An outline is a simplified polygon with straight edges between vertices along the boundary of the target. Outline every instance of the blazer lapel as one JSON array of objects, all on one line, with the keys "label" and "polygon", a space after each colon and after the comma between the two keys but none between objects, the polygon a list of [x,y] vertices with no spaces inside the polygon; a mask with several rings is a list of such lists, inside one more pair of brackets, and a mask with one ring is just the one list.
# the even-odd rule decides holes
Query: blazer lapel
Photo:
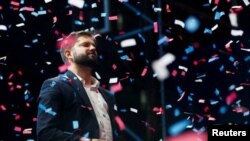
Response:
[{"label": "blazer lapel", "polygon": [[68,79],[68,83],[76,90],[78,98],[79,97],[83,102],[85,104],[80,106],[84,106],[84,107],[89,109],[91,111],[91,115],[94,117],[96,117],[94,111],[94,110],[91,103],[89,98],[82,84],[82,83],[75,74],[68,70],[65,74],[67,78],[65,79]]}]

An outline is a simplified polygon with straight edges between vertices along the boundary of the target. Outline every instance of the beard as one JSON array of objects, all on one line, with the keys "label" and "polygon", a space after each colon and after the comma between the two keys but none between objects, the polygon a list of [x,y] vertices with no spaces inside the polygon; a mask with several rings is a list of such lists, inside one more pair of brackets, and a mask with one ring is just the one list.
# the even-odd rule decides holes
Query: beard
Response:
[{"label": "beard", "polygon": [[80,55],[74,54],[74,58],[73,62],[78,65],[82,66],[86,66],[94,69],[95,68],[97,67],[99,63],[96,55],[91,55],[93,54],[87,55]]}]

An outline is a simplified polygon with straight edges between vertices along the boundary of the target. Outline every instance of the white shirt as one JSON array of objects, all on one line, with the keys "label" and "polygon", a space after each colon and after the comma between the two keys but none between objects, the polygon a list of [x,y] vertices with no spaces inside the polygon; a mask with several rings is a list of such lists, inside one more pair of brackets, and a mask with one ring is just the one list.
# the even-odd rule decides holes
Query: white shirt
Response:
[{"label": "white shirt", "polygon": [[83,84],[85,84],[84,80],[80,77],[78,75],[78,77],[82,82],[88,96],[90,100],[91,104],[93,108],[99,125],[100,135],[100,139],[102,139],[106,141],[112,141],[113,139],[112,133],[112,129],[110,119],[108,112],[108,106],[106,102],[101,94],[98,90],[99,84],[100,84],[98,80],[93,77],[92,78],[94,82],[95,83],[90,86],[86,86]]}]

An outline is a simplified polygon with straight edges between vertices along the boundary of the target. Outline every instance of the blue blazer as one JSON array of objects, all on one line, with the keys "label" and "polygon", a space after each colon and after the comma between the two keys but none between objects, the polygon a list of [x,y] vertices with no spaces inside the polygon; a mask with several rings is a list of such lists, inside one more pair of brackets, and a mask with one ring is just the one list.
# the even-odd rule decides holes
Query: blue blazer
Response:
[{"label": "blue blazer", "polygon": [[[37,137],[38,141],[79,141],[80,137],[95,138],[99,138],[99,129],[97,119],[93,110],[91,103],[81,82],[74,73],[68,70],[67,72],[56,77],[45,80],[42,85],[38,99],[37,127]],[[108,112],[110,117],[113,131],[113,139],[118,140],[114,135],[114,131],[116,131],[116,125],[114,119],[115,113],[113,108],[115,103],[114,96],[112,96],[110,92],[100,87],[98,89],[107,103],[109,108]]]}]

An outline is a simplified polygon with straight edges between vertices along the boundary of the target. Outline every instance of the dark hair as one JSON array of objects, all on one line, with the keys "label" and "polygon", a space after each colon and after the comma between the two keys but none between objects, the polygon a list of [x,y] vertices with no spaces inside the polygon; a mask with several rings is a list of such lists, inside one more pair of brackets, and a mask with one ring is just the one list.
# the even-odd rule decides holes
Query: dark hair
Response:
[{"label": "dark hair", "polygon": [[82,31],[76,31],[72,32],[67,36],[58,40],[59,42],[60,40],[60,54],[63,62],[66,63],[68,61],[65,55],[64,56],[64,51],[67,49],[69,49],[73,47],[76,42],[77,39],[82,36],[85,36],[93,38],[94,41],[93,34],[91,32],[80,30]]}]

